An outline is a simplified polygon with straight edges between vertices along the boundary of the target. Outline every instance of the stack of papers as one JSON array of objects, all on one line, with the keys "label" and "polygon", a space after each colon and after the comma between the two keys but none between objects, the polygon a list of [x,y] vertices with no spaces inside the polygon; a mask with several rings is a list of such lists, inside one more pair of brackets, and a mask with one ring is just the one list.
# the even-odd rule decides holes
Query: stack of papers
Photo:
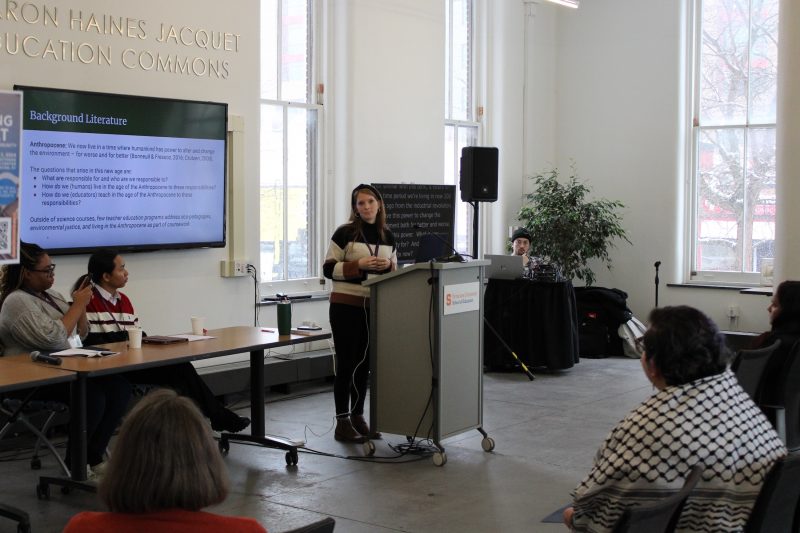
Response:
[{"label": "stack of papers", "polygon": [[73,356],[96,357],[100,357],[119,354],[119,352],[86,348],[72,348],[56,352],[52,352],[51,355],[64,357]]}]

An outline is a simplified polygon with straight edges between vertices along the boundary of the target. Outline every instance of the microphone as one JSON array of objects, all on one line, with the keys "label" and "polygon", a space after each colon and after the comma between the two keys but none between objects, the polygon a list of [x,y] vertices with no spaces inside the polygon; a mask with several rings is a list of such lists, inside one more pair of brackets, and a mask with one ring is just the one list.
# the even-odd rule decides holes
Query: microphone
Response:
[{"label": "microphone", "polygon": [[32,361],[37,362],[42,362],[44,363],[58,366],[62,364],[62,359],[56,356],[49,355],[42,353],[39,351],[32,351],[30,355]]},{"label": "microphone", "polygon": [[661,263],[661,261],[656,261],[654,264],[654,266],[657,270],[660,267]]},{"label": "microphone", "polygon": [[421,232],[425,232],[424,235],[430,235],[445,245],[453,254],[448,256],[437,258],[436,261],[449,262],[466,262],[466,259],[462,256],[473,257],[467,254],[461,254],[447,241],[438,234],[429,232],[424,228],[417,224],[413,226],[418,236]]}]

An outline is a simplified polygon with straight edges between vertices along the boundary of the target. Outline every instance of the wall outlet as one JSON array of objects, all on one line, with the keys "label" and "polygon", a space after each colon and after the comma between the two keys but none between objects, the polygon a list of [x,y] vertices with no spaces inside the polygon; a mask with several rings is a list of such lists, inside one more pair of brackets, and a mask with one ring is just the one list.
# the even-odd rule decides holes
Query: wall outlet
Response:
[{"label": "wall outlet", "polygon": [[221,277],[240,277],[248,275],[248,261],[220,261],[220,273]]},{"label": "wall outlet", "polygon": [[737,305],[733,304],[728,306],[728,310],[727,315],[730,318],[738,318],[740,315],[740,307]]}]

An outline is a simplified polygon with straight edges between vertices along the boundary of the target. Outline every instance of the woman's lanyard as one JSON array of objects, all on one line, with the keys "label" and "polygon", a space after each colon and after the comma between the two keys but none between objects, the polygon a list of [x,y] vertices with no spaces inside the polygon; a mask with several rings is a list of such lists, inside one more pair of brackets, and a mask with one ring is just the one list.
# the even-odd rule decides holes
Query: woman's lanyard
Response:
[{"label": "woman's lanyard", "polygon": [[44,301],[56,310],[62,317],[65,313],[57,304],[53,298],[46,292],[41,292],[37,293],[26,288],[23,288],[24,291],[39,299]]},{"label": "woman's lanyard", "polygon": [[116,326],[118,331],[123,331],[124,328],[120,325],[113,313],[111,309],[109,308],[108,303],[101,293],[98,291],[96,287],[92,286],[93,293],[97,294],[98,298],[101,302],[106,311],[110,316],[112,320]]},{"label": "woman's lanyard", "polygon": [[378,257],[379,250],[380,244],[380,239],[376,242],[374,250],[368,241],[362,229],[360,231],[360,235],[369,251],[371,256]]}]

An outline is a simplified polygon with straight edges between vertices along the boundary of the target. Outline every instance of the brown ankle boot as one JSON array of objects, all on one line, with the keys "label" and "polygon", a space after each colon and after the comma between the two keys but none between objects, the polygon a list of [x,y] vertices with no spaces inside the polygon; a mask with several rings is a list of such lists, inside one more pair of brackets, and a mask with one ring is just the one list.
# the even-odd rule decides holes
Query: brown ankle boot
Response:
[{"label": "brown ankle boot", "polygon": [[371,432],[369,427],[367,424],[363,415],[351,415],[350,420],[355,430],[371,439],[380,439],[382,435],[378,432]]},{"label": "brown ankle boot", "polygon": [[337,418],[337,423],[334,435],[336,441],[351,443],[362,443],[366,442],[367,438],[358,432],[353,426],[351,422],[348,418]]}]

